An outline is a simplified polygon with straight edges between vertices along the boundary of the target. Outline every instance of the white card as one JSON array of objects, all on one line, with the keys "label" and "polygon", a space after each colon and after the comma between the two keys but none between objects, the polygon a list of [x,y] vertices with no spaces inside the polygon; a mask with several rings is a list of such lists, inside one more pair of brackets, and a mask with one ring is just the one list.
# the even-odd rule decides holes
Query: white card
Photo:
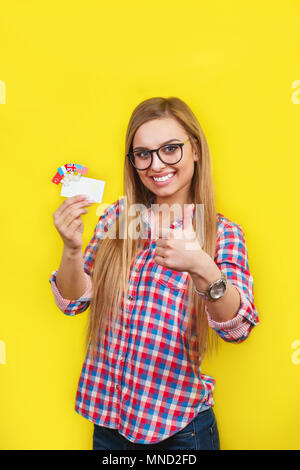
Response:
[{"label": "white card", "polygon": [[71,197],[77,195],[86,194],[88,197],[96,202],[101,203],[102,201],[105,183],[105,181],[95,179],[82,176],[78,181],[71,181],[67,184],[62,184],[61,192],[61,196],[67,197]]}]

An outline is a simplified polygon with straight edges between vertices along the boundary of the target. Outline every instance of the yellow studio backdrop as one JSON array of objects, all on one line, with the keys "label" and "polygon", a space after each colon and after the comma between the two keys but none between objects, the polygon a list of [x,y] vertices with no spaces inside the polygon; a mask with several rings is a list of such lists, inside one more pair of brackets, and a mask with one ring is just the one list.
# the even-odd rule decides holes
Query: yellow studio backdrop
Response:
[{"label": "yellow studio backdrop", "polygon": [[[221,342],[219,353],[203,363],[202,371],[216,378],[214,401],[222,449],[300,449],[299,425],[300,413],[299,227],[299,208],[300,38],[300,1],[254,1],[247,5],[239,1],[165,1],[113,3],[90,1],[41,2],[40,1],[1,1],[0,30],[0,85],[1,219],[1,272],[2,280],[0,347],[0,423],[0,449],[91,449],[93,425],[74,411],[76,389],[84,357],[84,341],[88,311],[71,319],[56,307],[48,279],[52,270],[58,268],[62,252],[62,242],[53,224],[52,215],[64,199],[60,195],[60,187],[50,182],[58,167],[71,161],[88,166],[87,176],[107,181],[102,204],[110,204],[123,194],[123,171],[125,132],[131,112],[140,101],[155,96],[179,96],[192,108],[202,126],[211,149],[218,211],[243,227],[247,243],[250,270],[254,280],[254,299],[261,322],[241,345]],[[99,207],[95,203],[84,217],[84,248],[90,239],[99,216]]]}]

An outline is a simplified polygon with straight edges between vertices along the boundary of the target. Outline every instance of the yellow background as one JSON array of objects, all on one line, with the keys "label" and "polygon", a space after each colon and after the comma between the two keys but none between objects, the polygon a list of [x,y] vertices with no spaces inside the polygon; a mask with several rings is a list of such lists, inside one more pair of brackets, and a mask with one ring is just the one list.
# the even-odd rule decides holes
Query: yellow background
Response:
[{"label": "yellow background", "polygon": [[[1,1],[0,32],[0,79],[6,84],[6,104],[0,104],[1,198],[1,270],[2,282],[0,340],[4,343],[6,358],[0,366],[0,449],[91,449],[93,425],[74,411],[75,394],[84,357],[83,350],[87,311],[74,318],[66,317],[55,305],[48,280],[51,271],[58,268],[63,245],[53,224],[52,214],[62,202],[60,187],[50,182],[58,167],[70,161],[88,166],[88,177],[106,180],[103,203],[110,204],[123,194],[123,169],[125,133],[130,114],[140,101],[153,96],[178,96],[191,106],[204,130],[212,152],[218,210],[244,228],[248,249],[250,270],[254,279],[254,296],[261,323],[243,344],[231,344],[221,341],[220,353],[204,363],[202,371],[216,378],[215,409],[222,449],[299,449],[300,391],[300,336],[299,303],[299,168],[300,76],[300,1],[253,1],[248,5],[239,1],[131,1],[116,3],[93,1]],[[88,243],[98,218],[96,203],[85,217],[84,246]]]}]

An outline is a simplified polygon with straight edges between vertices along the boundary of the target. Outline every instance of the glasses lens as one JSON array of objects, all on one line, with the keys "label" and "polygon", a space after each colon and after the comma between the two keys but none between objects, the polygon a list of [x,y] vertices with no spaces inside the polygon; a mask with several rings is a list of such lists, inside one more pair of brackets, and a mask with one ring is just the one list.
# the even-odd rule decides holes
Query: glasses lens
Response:
[{"label": "glasses lens", "polygon": [[[176,144],[169,144],[161,147],[159,151],[159,155],[163,162],[167,164],[174,164],[178,162],[181,158],[182,154],[181,146]],[[135,168],[143,170],[149,167],[151,163],[151,153],[146,150],[137,150],[139,151],[134,151],[131,157],[133,163]]]},{"label": "glasses lens", "polygon": [[144,169],[150,166],[151,160],[151,153],[145,150],[140,150],[138,151],[134,151],[132,157],[132,161],[134,165],[137,169]]},{"label": "glasses lens", "polygon": [[163,147],[159,150],[159,155],[164,162],[168,164],[174,164],[178,162],[181,158],[181,146],[180,146],[176,144],[170,144]]}]

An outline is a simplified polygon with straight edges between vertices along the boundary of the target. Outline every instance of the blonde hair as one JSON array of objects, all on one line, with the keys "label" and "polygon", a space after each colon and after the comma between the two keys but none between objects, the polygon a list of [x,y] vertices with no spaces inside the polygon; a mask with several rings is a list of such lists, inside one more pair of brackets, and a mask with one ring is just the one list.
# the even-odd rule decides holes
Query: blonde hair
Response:
[{"label": "blonde hair", "polygon": [[[134,110],[129,121],[126,134],[125,155],[132,149],[133,138],[138,128],[144,123],[153,119],[169,117],[175,118],[188,134],[193,149],[200,158],[194,162],[194,172],[191,183],[191,196],[194,204],[203,204],[204,216],[203,239],[201,243],[202,248],[214,260],[216,245],[217,225],[211,155],[207,140],[197,119],[187,104],[177,97],[154,97],[143,101]],[[122,296],[127,290],[131,264],[138,252],[139,239],[126,236],[122,238],[109,236],[110,230],[103,239],[95,257],[92,275],[93,288],[86,341],[86,347],[90,344],[92,357],[96,356],[97,346],[102,339],[105,330],[111,322],[116,320],[122,301]],[[187,287],[189,324],[186,351],[192,364],[196,366],[196,374],[206,352],[210,353],[217,344],[217,333],[209,328],[204,301],[194,292],[193,283],[189,275]],[[146,206],[153,194],[141,181],[136,171],[125,156],[124,167],[124,190],[127,207],[139,203]],[[116,222],[116,226],[112,227],[118,235],[120,224],[128,228],[130,221],[126,205]],[[196,335],[190,334],[195,327]],[[195,216],[192,224],[195,228]]]}]

